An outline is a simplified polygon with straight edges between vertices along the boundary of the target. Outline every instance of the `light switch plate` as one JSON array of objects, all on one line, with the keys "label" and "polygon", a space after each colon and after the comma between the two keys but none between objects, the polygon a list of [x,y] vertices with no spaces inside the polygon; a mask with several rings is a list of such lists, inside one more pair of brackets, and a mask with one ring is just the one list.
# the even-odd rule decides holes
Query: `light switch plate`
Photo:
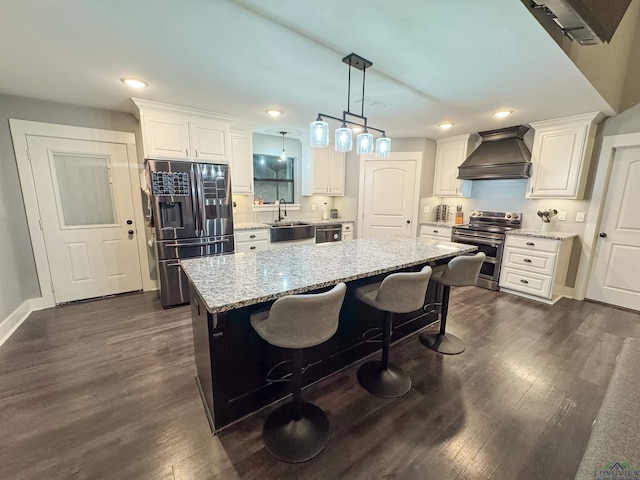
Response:
[{"label": "light switch plate", "polygon": [[316,205],[315,203],[311,205],[311,210],[314,211],[316,210]]},{"label": "light switch plate", "polygon": [[585,220],[585,212],[577,212],[576,217],[576,222],[584,222]]},{"label": "light switch plate", "polygon": [[559,211],[558,214],[558,220],[561,221],[566,221],[566,211]]},{"label": "light switch plate", "polygon": [[430,213],[430,207],[425,205],[423,208],[423,213],[427,214]]}]

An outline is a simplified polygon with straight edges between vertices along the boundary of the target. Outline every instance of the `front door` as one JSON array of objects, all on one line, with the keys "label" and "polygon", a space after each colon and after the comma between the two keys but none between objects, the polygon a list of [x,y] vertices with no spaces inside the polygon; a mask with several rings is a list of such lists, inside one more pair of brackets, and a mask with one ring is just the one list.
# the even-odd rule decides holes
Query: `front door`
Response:
[{"label": "front door", "polygon": [[122,144],[27,135],[27,141],[48,262],[52,280],[55,302],[61,303],[142,289],[142,284],[134,221],[134,215],[126,146]]},{"label": "front door", "polygon": [[640,311],[640,217],[638,210],[640,203],[640,147],[616,149],[600,230],[600,235],[596,245],[594,265],[588,287],[587,298]]},{"label": "front door", "polygon": [[362,237],[383,236],[416,236],[414,221],[417,205],[416,194],[419,184],[417,159],[372,159],[366,158],[364,168],[364,189],[362,205]]}]

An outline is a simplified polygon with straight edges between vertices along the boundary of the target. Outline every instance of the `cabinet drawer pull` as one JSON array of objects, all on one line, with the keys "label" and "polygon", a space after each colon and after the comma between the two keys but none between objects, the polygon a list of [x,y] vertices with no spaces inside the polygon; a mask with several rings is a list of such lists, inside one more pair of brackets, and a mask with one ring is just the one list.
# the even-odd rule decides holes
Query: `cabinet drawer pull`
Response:
[{"label": "cabinet drawer pull", "polygon": [[530,282],[526,281],[528,280],[522,279],[519,281],[524,284],[528,284]]},{"label": "cabinet drawer pull", "polygon": [[527,242],[526,245],[531,246],[535,246],[535,243],[533,242]]},{"label": "cabinet drawer pull", "polygon": [[532,261],[533,260],[526,258],[522,260],[527,263],[532,263]]},{"label": "cabinet drawer pull", "polygon": [[439,231],[437,230],[433,230],[433,233],[439,233]]},{"label": "cabinet drawer pull", "polygon": [[256,246],[251,246],[250,249],[252,250],[256,249]]},{"label": "cabinet drawer pull", "polygon": [[251,234],[253,235],[250,235],[250,238],[255,238],[255,235]]},{"label": "cabinet drawer pull", "polygon": [[189,157],[188,148],[185,148],[186,157]]}]

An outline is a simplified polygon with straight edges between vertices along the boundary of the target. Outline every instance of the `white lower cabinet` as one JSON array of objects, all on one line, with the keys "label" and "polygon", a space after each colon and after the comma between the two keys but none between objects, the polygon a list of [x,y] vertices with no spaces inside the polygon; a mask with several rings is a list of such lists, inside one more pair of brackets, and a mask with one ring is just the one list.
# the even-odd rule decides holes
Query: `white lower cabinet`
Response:
[{"label": "white lower cabinet", "polygon": [[573,237],[562,240],[543,238],[507,235],[503,255],[499,284],[501,291],[526,297],[546,303],[553,304],[563,296],[568,265],[573,241]]},{"label": "white lower cabinet", "polygon": [[421,225],[420,230],[420,236],[436,240],[440,240],[451,241],[452,227],[440,226]]},{"label": "white lower cabinet", "polygon": [[266,250],[270,248],[269,235],[269,229],[257,229],[255,230],[243,230],[235,232],[235,252],[239,253],[255,251]]}]

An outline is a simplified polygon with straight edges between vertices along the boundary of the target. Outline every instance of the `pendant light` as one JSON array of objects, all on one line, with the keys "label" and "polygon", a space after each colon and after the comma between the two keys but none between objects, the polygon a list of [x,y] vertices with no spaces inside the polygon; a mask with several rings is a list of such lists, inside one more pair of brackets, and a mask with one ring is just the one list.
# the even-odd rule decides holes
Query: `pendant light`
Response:
[{"label": "pendant light", "polygon": [[[375,152],[377,157],[386,158],[390,156],[391,139],[387,137],[384,131],[367,125],[369,120],[364,116],[365,82],[366,69],[372,66],[372,62],[352,52],[341,60],[349,66],[347,110],[343,111],[342,118],[319,113],[315,121],[310,123],[310,133],[311,147],[322,148],[329,146],[329,125],[323,118],[331,119],[342,123],[341,127],[335,130],[335,150],[339,152],[347,152],[353,149],[353,131],[349,126],[363,127],[363,131],[357,137],[357,154],[371,154],[374,150],[374,141],[373,136],[368,129],[381,133],[381,137],[375,141]],[[360,115],[350,112],[351,74],[351,66],[362,71],[362,98]],[[358,121],[347,120],[347,116],[354,117]]]},{"label": "pendant light", "polygon": [[288,133],[284,131],[279,132],[282,136],[282,151],[279,158],[278,157],[278,162],[282,162],[286,161],[287,157],[287,155],[285,149],[285,135]]}]

